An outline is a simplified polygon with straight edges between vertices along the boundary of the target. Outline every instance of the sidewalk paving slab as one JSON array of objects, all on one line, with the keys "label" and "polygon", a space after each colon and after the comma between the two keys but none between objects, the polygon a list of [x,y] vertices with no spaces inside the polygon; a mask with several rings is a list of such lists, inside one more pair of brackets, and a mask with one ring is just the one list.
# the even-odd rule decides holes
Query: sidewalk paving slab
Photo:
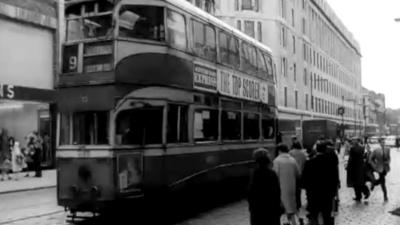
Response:
[{"label": "sidewalk paving slab", "polygon": [[[25,177],[25,172],[19,174],[19,179],[17,180],[8,180],[0,181],[0,194],[5,194],[9,193],[25,191],[56,187],[57,178],[56,171],[55,169],[51,170],[43,170],[42,173],[42,177],[35,177],[33,176],[34,172],[30,171],[30,177]],[[14,174],[11,175],[14,176]]]}]

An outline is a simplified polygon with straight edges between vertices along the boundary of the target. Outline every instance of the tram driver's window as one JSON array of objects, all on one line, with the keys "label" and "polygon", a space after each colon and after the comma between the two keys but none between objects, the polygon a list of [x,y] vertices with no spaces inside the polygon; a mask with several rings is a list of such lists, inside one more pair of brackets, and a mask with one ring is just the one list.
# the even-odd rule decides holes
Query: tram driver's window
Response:
[{"label": "tram driver's window", "polygon": [[222,137],[223,140],[240,140],[241,138],[241,116],[240,112],[230,111],[224,111],[226,110],[222,111],[221,121]]},{"label": "tram driver's window", "polygon": [[260,135],[259,122],[259,115],[255,113],[244,113],[244,139],[247,140],[255,140],[259,139]]},{"label": "tram driver's window", "polygon": [[77,112],[73,114],[73,144],[76,145],[85,144],[89,145],[104,144],[108,144],[108,113],[105,111],[89,111],[87,112]]},{"label": "tram driver's window", "polygon": [[163,111],[163,107],[159,106],[143,106],[145,107],[131,109],[120,112],[117,117],[116,122],[116,143],[124,145],[135,145],[158,144],[162,144],[162,131]]},{"label": "tram driver's window", "polygon": [[216,141],[218,138],[218,110],[208,109],[199,109],[194,112],[194,137],[195,141]]},{"label": "tram driver's window", "polygon": [[165,41],[164,15],[164,9],[161,7],[152,6],[134,5],[126,5],[122,6],[119,15],[119,36],[124,37],[132,38],[147,39],[159,41]]}]

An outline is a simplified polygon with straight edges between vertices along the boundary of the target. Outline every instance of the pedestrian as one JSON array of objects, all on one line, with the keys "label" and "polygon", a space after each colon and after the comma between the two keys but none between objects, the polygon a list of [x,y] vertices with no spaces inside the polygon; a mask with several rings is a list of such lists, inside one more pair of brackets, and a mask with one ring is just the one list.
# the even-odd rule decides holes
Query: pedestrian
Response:
[{"label": "pedestrian", "polygon": [[399,150],[400,146],[400,137],[398,136],[397,135],[395,141],[396,149]]},{"label": "pedestrian", "polygon": [[277,174],[279,179],[281,191],[281,200],[285,209],[285,213],[289,222],[293,225],[297,225],[296,219],[297,209],[296,194],[297,182],[300,175],[298,167],[296,161],[293,157],[288,154],[289,150],[286,144],[281,144],[277,146],[279,154],[275,159],[273,163],[273,167]]},{"label": "pedestrian", "polygon": [[365,199],[366,199],[370,196],[370,192],[365,184],[365,173],[364,148],[360,144],[360,140],[357,138],[353,139],[353,144],[349,151],[349,157],[347,167],[347,183],[348,187],[354,187],[355,196],[354,200],[357,202],[360,202],[363,194]]},{"label": "pedestrian", "polygon": [[11,159],[12,165],[12,170],[14,174],[14,180],[18,180],[19,178],[19,174],[26,166],[25,160],[20,148],[19,142],[15,142],[14,146],[12,148],[12,161]]},{"label": "pedestrian", "polygon": [[37,131],[35,131],[28,135],[28,146],[30,149],[30,151],[31,155],[33,151],[32,159],[33,161],[32,165],[35,172],[35,177],[40,177],[42,176],[41,165],[42,151],[43,143],[42,139],[39,135]]},{"label": "pedestrian", "polygon": [[385,178],[387,174],[390,170],[390,163],[391,159],[390,154],[390,149],[385,146],[383,138],[379,139],[380,146],[375,146],[375,147],[372,151],[369,158],[369,162],[374,170],[375,171],[379,174],[379,177],[377,181],[373,183],[372,187],[370,188],[373,190],[375,185],[381,185],[382,191],[384,195],[384,202],[388,201],[387,189],[386,187]]},{"label": "pedestrian", "polygon": [[280,225],[280,218],[283,211],[281,203],[281,193],[279,180],[276,174],[272,169],[272,162],[269,156],[269,152],[265,149],[261,148],[254,151],[253,154],[253,158],[256,163],[251,175],[248,195],[248,199],[250,215],[250,225],[262,225],[266,224],[275,225]]},{"label": "pedestrian", "polygon": [[307,209],[309,213],[310,223],[311,225],[318,224],[319,215],[322,214],[323,224],[326,225],[334,225],[334,219],[333,212],[335,209],[333,204],[337,195],[338,190],[340,183],[338,169],[338,159],[336,154],[327,150],[327,143],[322,142],[317,145],[317,151],[316,156],[305,163],[302,177],[308,200],[308,205]]},{"label": "pedestrian", "polygon": [[301,176],[303,171],[304,165],[307,159],[307,156],[305,152],[303,152],[301,145],[299,141],[297,141],[293,143],[292,148],[289,153],[296,161],[299,171],[299,178],[300,178],[297,182],[296,196],[297,208],[298,210],[301,206],[301,186],[302,188],[301,180]]}]

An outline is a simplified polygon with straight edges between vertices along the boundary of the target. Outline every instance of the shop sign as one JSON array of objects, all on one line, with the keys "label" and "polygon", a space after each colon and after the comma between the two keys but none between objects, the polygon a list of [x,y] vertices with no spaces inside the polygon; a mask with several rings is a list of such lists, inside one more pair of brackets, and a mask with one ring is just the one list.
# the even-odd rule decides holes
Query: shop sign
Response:
[{"label": "shop sign", "polygon": [[14,89],[14,85],[12,85],[0,84],[0,99],[14,99],[15,95]]}]

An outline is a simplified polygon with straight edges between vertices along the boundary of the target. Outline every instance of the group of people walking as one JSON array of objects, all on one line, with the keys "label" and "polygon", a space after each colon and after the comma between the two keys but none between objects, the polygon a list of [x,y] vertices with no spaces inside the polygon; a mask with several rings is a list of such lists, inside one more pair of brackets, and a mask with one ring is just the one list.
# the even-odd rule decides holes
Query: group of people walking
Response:
[{"label": "group of people walking", "polygon": [[[361,202],[363,195],[366,200],[370,195],[370,191],[372,191],[376,185],[380,185],[382,189],[384,201],[388,201],[388,196],[385,178],[390,169],[390,149],[384,145],[384,139],[379,139],[379,144],[370,144],[366,138],[364,146],[360,139],[354,139],[351,147],[349,151],[349,155],[347,167],[347,185],[354,188],[355,196],[354,201]],[[368,189],[367,183],[371,183]]]},{"label": "group of people walking", "polygon": [[[339,174],[339,155],[341,146],[340,142],[321,138],[315,142],[314,148],[307,151],[302,149],[300,142],[294,139],[290,150],[287,145],[281,143],[277,145],[278,156],[273,160],[268,150],[262,148],[254,151],[253,155],[256,165],[251,176],[248,199],[251,225],[265,224],[280,225],[282,215],[287,224],[304,224],[304,218],[300,218],[298,212],[304,203],[301,200],[301,192],[305,191],[307,201],[306,207],[308,220],[311,225],[318,224],[321,219],[324,225],[333,225],[339,202],[338,190],[341,188]],[[348,187],[354,188],[355,195],[354,200],[360,202],[363,194],[368,199],[370,191],[377,185],[381,185],[384,195],[384,201],[388,200],[387,192],[385,184],[385,177],[390,168],[390,154],[388,148],[384,147],[383,140],[379,146],[373,146],[368,144],[362,145],[360,139],[353,139],[348,152],[347,175],[347,183]],[[379,178],[374,178],[374,172],[379,174]],[[366,185],[366,181],[371,183],[370,189]]]},{"label": "group of people walking", "polygon": [[26,136],[26,148],[21,148],[20,142],[15,141],[14,137],[9,137],[6,135],[2,135],[0,149],[0,181],[7,180],[18,180],[20,177],[20,173],[24,170],[28,171],[25,176],[29,176],[29,171],[30,169],[35,171],[35,177],[41,177],[41,160],[42,140],[36,131]]}]

